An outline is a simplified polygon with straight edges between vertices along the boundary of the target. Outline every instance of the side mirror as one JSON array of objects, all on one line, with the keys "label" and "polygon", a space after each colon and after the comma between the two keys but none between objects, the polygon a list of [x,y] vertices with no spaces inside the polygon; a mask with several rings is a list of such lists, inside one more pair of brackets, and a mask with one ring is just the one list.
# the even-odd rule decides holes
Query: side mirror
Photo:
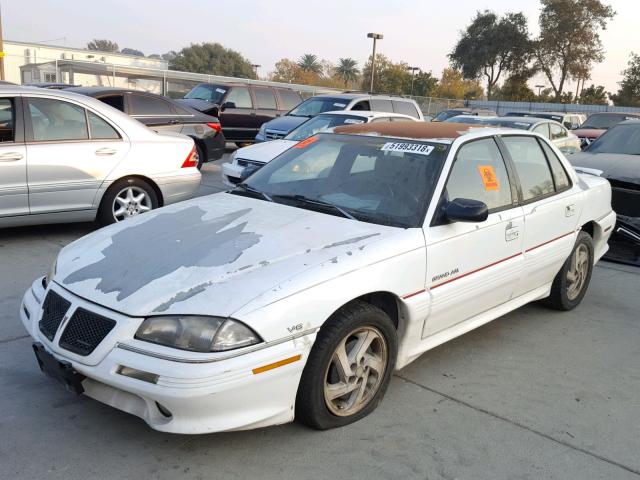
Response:
[{"label": "side mirror", "polygon": [[222,104],[220,108],[220,111],[224,111],[224,110],[229,108],[233,109],[237,107],[236,106],[234,102],[226,102]]},{"label": "side mirror", "polygon": [[444,215],[446,219],[452,222],[466,222],[479,223],[485,221],[488,217],[488,206],[483,202],[475,200],[462,198],[457,198],[445,204],[444,211]]},{"label": "side mirror", "polygon": [[242,170],[240,178],[242,183],[243,182],[254,173],[261,168],[261,166],[255,165],[248,165]]}]

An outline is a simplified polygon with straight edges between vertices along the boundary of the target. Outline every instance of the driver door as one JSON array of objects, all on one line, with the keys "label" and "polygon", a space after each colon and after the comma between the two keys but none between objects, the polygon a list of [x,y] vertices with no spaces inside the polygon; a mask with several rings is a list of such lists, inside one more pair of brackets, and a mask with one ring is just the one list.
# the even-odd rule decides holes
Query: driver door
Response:
[{"label": "driver door", "polygon": [[489,215],[486,221],[478,223],[457,222],[451,223],[436,212],[431,225],[425,231],[427,250],[427,274],[426,283],[431,296],[431,310],[424,327],[422,337],[433,335],[510,300],[522,273],[523,263],[522,249],[523,245],[524,221],[523,209],[517,205],[517,195],[510,173],[494,139],[491,137],[468,142],[461,146],[457,153],[440,201],[441,206],[458,197],[482,201],[489,207]]}]

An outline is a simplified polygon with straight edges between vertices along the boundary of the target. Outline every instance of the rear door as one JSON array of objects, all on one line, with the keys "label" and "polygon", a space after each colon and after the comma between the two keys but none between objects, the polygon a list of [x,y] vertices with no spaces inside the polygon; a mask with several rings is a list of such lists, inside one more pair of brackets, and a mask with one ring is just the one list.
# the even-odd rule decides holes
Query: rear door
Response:
[{"label": "rear door", "polygon": [[37,97],[25,97],[26,133],[28,164],[27,168],[30,210],[32,214],[57,212],[61,211],[93,209],[97,191],[107,176],[126,154],[129,148],[128,142],[123,139],[121,133],[108,121],[98,114],[70,101],[55,98]]},{"label": "rear door", "polygon": [[435,334],[510,300],[520,279],[523,262],[522,253],[524,221],[523,210],[517,203],[517,193],[513,176],[493,137],[489,137],[464,143],[458,150],[440,201],[441,206],[460,197],[484,202],[489,208],[488,220],[479,223],[459,222],[450,223],[436,215],[425,233],[427,248],[427,283],[431,296],[431,311],[423,330],[423,338]]},{"label": "rear door", "polygon": [[276,90],[279,97],[279,112],[283,115],[290,111],[302,102],[302,98],[298,92],[288,89],[284,89],[280,88]]},{"label": "rear door", "polygon": [[256,114],[254,118],[254,125],[257,130],[265,123],[280,115],[278,108],[274,90],[272,88],[264,87],[252,87]]},{"label": "rear door", "polygon": [[225,138],[230,141],[253,141],[258,131],[255,111],[251,94],[248,87],[244,86],[232,86],[224,99],[219,116]]},{"label": "rear door", "polygon": [[24,128],[21,97],[17,96],[5,96],[0,98],[0,217],[29,214],[27,176],[27,157],[24,142]]}]

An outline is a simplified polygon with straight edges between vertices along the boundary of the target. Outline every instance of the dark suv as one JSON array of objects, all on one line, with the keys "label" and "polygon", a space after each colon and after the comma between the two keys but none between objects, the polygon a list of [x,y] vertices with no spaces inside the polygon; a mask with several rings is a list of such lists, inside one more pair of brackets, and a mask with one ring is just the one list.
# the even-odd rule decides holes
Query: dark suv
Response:
[{"label": "dark suv", "polygon": [[370,111],[405,114],[420,120],[424,119],[421,110],[414,100],[402,97],[363,93],[342,93],[318,95],[307,99],[292,110],[285,116],[263,124],[255,138],[256,142],[279,139],[283,138],[300,125],[309,119],[319,114],[334,111]]},{"label": "dark suv", "polygon": [[216,116],[220,119],[225,137],[228,141],[235,142],[239,144],[252,143],[262,124],[285,114],[302,101],[300,94],[292,89],[249,84],[199,84],[186,94],[184,98],[179,100],[200,111]]},{"label": "dark suv", "polygon": [[217,118],[203,113],[181,104],[172,99],[155,94],[128,89],[105,87],[77,87],[64,90],[74,92],[95,98],[129,115],[155,131],[171,131],[191,137],[194,141],[197,149],[198,163],[198,169],[205,162],[217,160],[224,155],[226,141],[221,129],[221,125]]}]

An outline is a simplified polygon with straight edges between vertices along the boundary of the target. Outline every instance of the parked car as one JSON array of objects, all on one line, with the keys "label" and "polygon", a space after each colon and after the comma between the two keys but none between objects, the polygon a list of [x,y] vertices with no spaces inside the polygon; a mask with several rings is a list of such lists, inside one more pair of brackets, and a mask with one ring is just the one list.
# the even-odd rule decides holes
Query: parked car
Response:
[{"label": "parked car", "polygon": [[263,124],[275,118],[285,114],[301,102],[302,98],[298,92],[292,89],[249,84],[199,84],[178,101],[182,102],[199,111],[218,117],[221,122],[223,132],[227,141],[234,142],[240,146],[253,142],[256,135]]},{"label": "parked car", "polygon": [[446,120],[446,122],[484,125],[493,127],[512,128],[531,131],[538,133],[548,139],[550,139],[559,150],[566,154],[571,154],[581,151],[580,141],[577,136],[556,121],[532,117],[480,117],[458,116]]},{"label": "parked car", "polygon": [[68,91],[85,95],[95,98],[127,114],[157,132],[175,132],[191,137],[196,145],[196,156],[199,170],[205,162],[213,161],[223,157],[225,150],[226,141],[221,129],[221,124],[217,118],[198,111],[169,98],[151,93],[130,89],[106,87],[81,87],[66,89]]},{"label": "parked car", "polygon": [[273,159],[299,142],[317,133],[331,131],[338,126],[351,124],[372,123],[396,121],[419,121],[415,118],[407,115],[383,112],[335,111],[320,114],[308,120],[296,128],[282,139],[259,143],[235,150],[230,163],[223,163],[222,168],[223,181],[228,186],[234,186],[244,180],[251,174]]},{"label": "parked car", "polygon": [[64,91],[19,87],[1,86],[0,91],[0,227],[63,222],[92,221],[96,219],[103,224],[113,223],[190,197],[200,184],[200,174],[196,168],[195,149],[192,139],[179,135],[159,134],[111,107],[95,99]]},{"label": "parked car", "polygon": [[73,87],[79,87],[80,85],[69,84],[61,82],[37,82],[33,83],[28,83],[24,85],[26,86],[35,87],[48,89],[61,90]]},{"label": "parked car", "polygon": [[562,124],[566,128],[570,130],[576,129],[585,122],[586,116],[582,114],[578,113],[547,112],[510,112],[503,115],[507,117],[533,117],[553,120]]},{"label": "parked car", "polygon": [[304,101],[285,116],[263,124],[255,139],[256,142],[282,139],[294,129],[309,119],[321,113],[332,111],[373,111],[408,115],[423,121],[422,111],[414,100],[395,96],[382,95],[354,92],[337,94],[325,94],[312,97]]},{"label": "parked car", "polygon": [[581,143],[583,150],[587,147],[608,129],[623,121],[635,118],[640,118],[640,113],[603,112],[591,114],[584,123],[579,126],[580,127],[573,132],[581,139]]},{"label": "parked car", "polygon": [[454,109],[450,109],[444,110],[438,113],[432,120],[434,122],[442,122],[447,120],[450,118],[458,116],[478,116],[493,117],[498,115],[495,111],[489,109],[471,108],[456,108]]},{"label": "parked car", "polygon": [[570,161],[576,169],[594,174],[605,178],[612,184],[612,205],[617,214],[617,222],[612,239],[612,247],[606,258],[613,260],[640,266],[640,120],[630,120],[619,123],[608,130],[588,147],[586,151],[570,157]]},{"label": "parked car", "polygon": [[184,202],[93,233],[63,248],[47,276],[36,279],[25,295],[18,315],[34,342],[35,353],[42,370],[68,388],[140,417],[156,430],[188,434],[258,428],[295,419],[320,430],[345,425],[369,415],[381,401],[394,369],[402,369],[420,354],[530,302],[543,299],[558,310],[572,310],[585,296],[594,266],[607,249],[607,241],[615,221],[607,180],[589,175],[578,176],[562,154],[547,140],[526,131],[462,127],[455,123],[392,122],[336,127],[336,134],[318,133],[263,167],[236,189]]}]

